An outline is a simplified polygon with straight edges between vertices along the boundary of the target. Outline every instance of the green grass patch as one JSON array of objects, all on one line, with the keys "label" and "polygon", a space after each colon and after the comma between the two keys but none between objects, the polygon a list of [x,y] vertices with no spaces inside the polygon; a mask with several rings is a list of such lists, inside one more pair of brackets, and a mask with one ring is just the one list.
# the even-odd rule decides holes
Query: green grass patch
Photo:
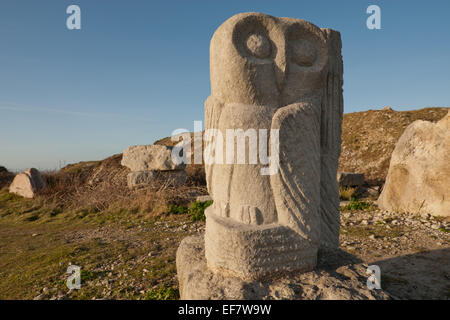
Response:
[{"label": "green grass patch", "polygon": [[168,209],[167,210],[168,214],[184,214],[188,213],[188,208],[185,206],[174,204],[172,203],[168,205]]},{"label": "green grass patch", "polygon": [[205,209],[210,206],[213,202],[214,201],[211,200],[203,202],[198,201],[194,202],[189,208],[189,214],[192,221],[205,221],[206,217],[204,213]]},{"label": "green grass patch", "polygon": [[359,211],[366,210],[372,207],[373,206],[372,203],[364,201],[359,201],[353,198],[352,197],[350,201],[347,205],[343,206],[340,207],[341,211]]},{"label": "green grass patch", "polygon": [[204,212],[206,208],[212,204],[214,202],[211,200],[203,202],[199,201],[196,201],[189,206],[189,207],[181,205],[173,204],[169,204],[167,210],[168,214],[180,215],[181,214],[187,214],[191,217],[191,221],[205,221],[206,219]]},{"label": "green grass patch", "polygon": [[179,294],[178,290],[171,287],[160,287],[156,289],[151,289],[145,294],[144,299],[147,300],[178,300],[179,298]]},{"label": "green grass patch", "polygon": [[100,277],[104,275],[104,272],[89,271],[84,269],[81,269],[80,274],[81,272],[81,281],[84,282],[91,281]]}]

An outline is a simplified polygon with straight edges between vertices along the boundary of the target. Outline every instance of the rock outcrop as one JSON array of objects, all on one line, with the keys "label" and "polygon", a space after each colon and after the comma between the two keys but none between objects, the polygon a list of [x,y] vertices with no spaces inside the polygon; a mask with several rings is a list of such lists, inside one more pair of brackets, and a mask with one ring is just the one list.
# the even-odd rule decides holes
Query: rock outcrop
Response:
[{"label": "rock outcrop", "polygon": [[397,143],[393,152],[385,185],[378,201],[379,208],[396,212],[407,212],[419,214],[424,214],[428,213],[437,216],[450,216],[450,111],[443,119],[436,123],[419,120],[411,124],[405,131]]},{"label": "rock outcrop", "polygon": [[151,170],[156,171],[163,171],[180,170],[184,169],[185,165],[184,163],[178,164],[174,163],[171,158],[172,147],[161,145],[143,145],[139,146],[132,146],[126,149],[123,153],[123,157],[121,163],[122,165],[128,167],[132,171],[147,171]]},{"label": "rock outcrop", "polygon": [[344,114],[343,118],[342,135],[342,150],[339,162],[339,172],[354,172],[364,174],[365,183],[371,186],[382,186],[386,180],[391,156],[397,142],[407,127],[415,121],[422,120],[436,122],[446,115],[448,108],[426,108],[418,110],[402,111],[398,111],[384,108],[384,110],[371,110]]},{"label": "rock outcrop", "polygon": [[16,194],[26,198],[31,198],[35,197],[37,193],[45,188],[45,184],[38,170],[34,168],[31,168],[27,170],[16,175],[14,179],[9,188],[9,191]]}]

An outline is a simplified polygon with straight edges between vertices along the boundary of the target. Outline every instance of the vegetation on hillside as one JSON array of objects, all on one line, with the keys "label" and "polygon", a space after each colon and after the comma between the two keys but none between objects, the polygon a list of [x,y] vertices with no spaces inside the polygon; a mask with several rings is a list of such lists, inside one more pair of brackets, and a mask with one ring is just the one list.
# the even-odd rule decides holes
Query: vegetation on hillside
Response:
[{"label": "vegetation on hillside", "polygon": [[342,147],[341,156],[339,162],[339,171],[363,173],[367,182],[373,185],[382,185],[386,177],[389,166],[391,155],[398,140],[408,125],[417,120],[423,120],[436,122],[444,117],[448,113],[449,108],[426,108],[417,110],[397,112],[388,107],[383,109],[344,114],[342,130]]}]

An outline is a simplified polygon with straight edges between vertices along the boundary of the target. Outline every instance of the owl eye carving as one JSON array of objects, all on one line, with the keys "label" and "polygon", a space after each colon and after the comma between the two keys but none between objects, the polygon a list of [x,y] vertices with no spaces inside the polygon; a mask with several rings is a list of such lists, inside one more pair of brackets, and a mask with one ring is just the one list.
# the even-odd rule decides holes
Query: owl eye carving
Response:
[{"label": "owl eye carving", "polygon": [[317,59],[317,51],[315,47],[312,43],[307,40],[300,39],[302,40],[297,40],[293,42],[292,47],[292,60],[298,65],[304,67],[311,67]]},{"label": "owl eye carving", "polygon": [[271,45],[268,39],[264,36],[260,34],[252,34],[247,38],[246,45],[247,49],[249,53],[257,58],[262,59],[267,58],[270,56],[271,52]]}]

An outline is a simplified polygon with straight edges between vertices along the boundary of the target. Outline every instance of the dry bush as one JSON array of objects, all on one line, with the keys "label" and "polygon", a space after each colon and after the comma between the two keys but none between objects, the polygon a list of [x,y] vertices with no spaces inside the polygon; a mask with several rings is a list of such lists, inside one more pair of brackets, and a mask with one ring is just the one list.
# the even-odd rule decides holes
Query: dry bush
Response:
[{"label": "dry bush", "polygon": [[[9,186],[14,178],[14,174],[10,172],[9,173],[6,169],[1,171],[0,172],[0,189],[1,189],[6,186]],[[5,167],[0,167],[0,168],[4,168]]]},{"label": "dry bush", "polygon": [[120,165],[122,155],[118,154],[99,162],[82,163],[66,167],[56,172],[43,172],[43,177],[48,187],[40,195],[46,205],[53,207],[57,206],[66,209],[78,209],[85,208],[95,212],[110,210],[117,208],[124,208],[152,214],[160,214],[167,211],[169,203],[185,205],[195,200],[196,196],[206,194],[206,188],[204,184],[204,172],[201,165],[187,171],[187,181],[185,186],[175,188],[163,183],[158,185],[132,190],[127,187],[127,174],[131,171]]}]

